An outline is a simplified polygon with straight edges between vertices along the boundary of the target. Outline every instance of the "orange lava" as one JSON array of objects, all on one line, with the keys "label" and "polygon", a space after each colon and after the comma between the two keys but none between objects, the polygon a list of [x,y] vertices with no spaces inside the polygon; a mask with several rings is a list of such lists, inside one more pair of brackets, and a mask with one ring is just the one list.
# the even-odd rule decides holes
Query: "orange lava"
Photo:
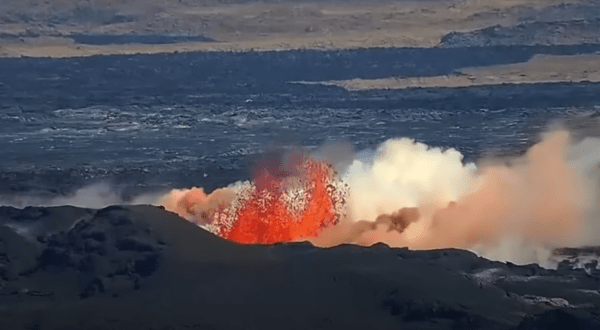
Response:
[{"label": "orange lava", "polygon": [[226,239],[240,243],[253,244],[270,244],[280,242],[288,242],[318,235],[324,227],[337,223],[336,205],[338,201],[335,197],[335,189],[332,185],[332,180],[335,174],[331,165],[310,159],[303,159],[300,164],[299,176],[295,178],[302,188],[294,197],[290,197],[290,181],[283,177],[277,176],[264,170],[254,182],[254,189],[236,212],[235,221],[228,226],[220,226],[219,235]]}]

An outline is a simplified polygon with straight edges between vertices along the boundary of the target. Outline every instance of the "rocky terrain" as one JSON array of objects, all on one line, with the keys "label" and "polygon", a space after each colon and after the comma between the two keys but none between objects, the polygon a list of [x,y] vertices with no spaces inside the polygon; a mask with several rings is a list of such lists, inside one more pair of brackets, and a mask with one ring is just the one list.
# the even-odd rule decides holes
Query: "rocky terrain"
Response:
[{"label": "rocky terrain", "polygon": [[351,91],[407,89],[412,88],[450,88],[497,85],[502,84],[527,84],[600,82],[600,55],[581,55],[551,56],[537,55],[529,61],[524,63],[479,67],[464,68],[457,70],[452,74],[436,76],[406,77],[398,77],[374,79],[357,79],[320,82],[324,85],[339,86]]},{"label": "rocky terrain", "polygon": [[90,1],[27,1],[7,0],[0,3],[0,56],[86,56],[100,54],[126,54],[186,51],[232,51],[298,49],[306,48],[335,49],[378,47],[452,47],[526,44],[545,45],[592,43],[598,42],[598,15],[600,7],[592,0],[505,0],[501,1],[455,0],[395,1],[389,0],[367,1],[362,0],[340,1],[208,1],[204,0],[160,1],[129,0],[125,1],[100,0]]},{"label": "rocky terrain", "polygon": [[467,32],[452,32],[445,35],[441,40],[440,47],[467,47],[504,46],[517,44],[522,45],[578,44],[583,43],[599,43],[600,21],[597,14],[600,9],[600,4],[593,2],[583,2],[578,4],[574,3],[549,6],[540,10],[525,7],[517,10],[517,24],[505,25],[499,24]]},{"label": "rocky terrain", "polygon": [[[544,269],[535,264],[522,266],[489,261],[467,251],[455,250],[413,251],[378,245],[368,248],[346,245],[328,249],[316,248],[307,243],[278,244],[271,246],[244,246],[225,241],[168,212],[152,206],[113,206],[98,210],[65,206],[51,208],[29,207],[22,209],[0,207],[0,326],[4,329],[267,329],[273,328],[300,329],[351,329],[365,326],[381,329],[596,329],[600,326],[598,282],[600,277],[596,261],[590,261],[574,270],[575,259],[562,261],[557,270]],[[571,249],[555,252],[576,258],[577,252]]]}]

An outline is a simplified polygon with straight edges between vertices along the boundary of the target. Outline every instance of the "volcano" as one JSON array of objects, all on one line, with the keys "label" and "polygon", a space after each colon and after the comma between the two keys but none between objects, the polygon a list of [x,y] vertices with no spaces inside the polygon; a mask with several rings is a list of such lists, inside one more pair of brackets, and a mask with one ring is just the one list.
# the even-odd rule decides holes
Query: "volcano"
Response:
[{"label": "volcano", "polygon": [[545,269],[535,264],[521,266],[487,260],[467,251],[455,249],[415,251],[378,244],[368,247],[345,245],[323,249],[304,242],[263,245],[246,245],[226,240],[160,207],[141,205],[137,206],[113,206],[98,210],[69,207],[0,207],[0,325],[2,329],[349,329],[357,328],[406,329],[596,329],[600,327],[598,282],[600,274],[592,260],[579,268],[574,268],[579,251],[566,248],[555,253],[568,256],[556,270]]}]

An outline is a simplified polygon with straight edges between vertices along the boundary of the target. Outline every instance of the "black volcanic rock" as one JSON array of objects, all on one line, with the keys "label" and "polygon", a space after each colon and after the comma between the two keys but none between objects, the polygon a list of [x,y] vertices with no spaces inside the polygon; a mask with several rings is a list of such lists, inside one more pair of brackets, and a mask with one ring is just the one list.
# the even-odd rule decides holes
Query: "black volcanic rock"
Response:
[{"label": "black volcanic rock", "polygon": [[[308,243],[277,244],[269,246],[245,246],[226,241],[165,210],[150,206],[112,206],[98,211],[66,207],[29,209],[0,208],[0,252],[3,256],[2,288],[0,292],[0,329],[191,329],[351,329],[355,328],[398,329],[552,329],[555,324],[583,329],[593,329],[599,320],[600,295],[597,275],[582,269],[547,270],[535,265],[520,266],[486,260],[470,252],[453,249],[426,251],[395,250],[380,243],[370,248],[348,245],[325,249],[316,248]],[[45,235],[39,228],[52,229]]]},{"label": "black volcanic rock", "polygon": [[0,225],[0,282],[15,279],[22,273],[34,267],[36,262],[36,258],[38,251],[37,247],[18,234],[10,228],[6,226]]},{"label": "black volcanic rock", "polygon": [[600,321],[595,317],[586,313],[585,311],[555,309],[540,314],[526,317],[518,326],[517,330],[535,330],[539,329],[552,330],[572,329],[575,330],[593,330],[600,329]]},{"label": "black volcanic rock", "polygon": [[22,209],[18,209],[13,207],[0,206],[0,223],[9,226],[17,231],[21,231],[25,237],[36,238],[39,236],[46,236],[50,234],[68,230],[78,221],[91,218],[96,211],[88,209],[69,206],[53,207],[26,207]]},{"label": "black volcanic rock", "polygon": [[465,47],[481,47],[498,46],[521,45],[552,45],[568,43],[573,35],[577,35],[581,43],[595,44],[600,42],[600,18],[588,19],[590,20],[579,19],[567,21],[544,22],[538,21],[531,21],[523,22],[515,26],[511,26],[507,27],[499,25],[492,26],[469,32],[451,32],[442,37],[439,46],[448,48]]},{"label": "black volcanic rock", "polygon": [[134,224],[128,209],[116,206],[100,210],[89,220],[80,220],[68,231],[50,235],[41,240],[46,242],[46,246],[38,258],[37,268],[32,272],[45,271],[59,272],[74,271],[78,272],[80,278],[87,278],[86,283],[79,297],[87,298],[96,293],[105,293],[105,287],[112,287],[113,282],[127,280],[131,282],[131,287],[138,290],[141,279],[151,276],[158,270],[163,259],[163,247],[165,243],[147,226],[139,224]]}]

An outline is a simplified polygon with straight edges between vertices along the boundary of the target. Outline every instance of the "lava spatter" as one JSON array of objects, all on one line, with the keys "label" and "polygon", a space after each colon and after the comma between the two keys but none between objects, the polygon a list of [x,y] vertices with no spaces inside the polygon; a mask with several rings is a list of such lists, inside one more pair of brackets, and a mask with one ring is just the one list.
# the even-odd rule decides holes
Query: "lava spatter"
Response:
[{"label": "lava spatter", "polygon": [[262,171],[245,193],[241,193],[237,203],[239,207],[235,210],[232,217],[222,217],[229,220],[222,221],[218,217],[212,227],[217,227],[217,233],[226,239],[241,243],[252,244],[269,244],[279,242],[288,242],[318,235],[322,229],[338,222],[344,201],[344,190],[336,178],[336,174],[331,165],[308,158],[304,158],[299,162],[297,175],[290,177],[281,177],[266,170]]}]

